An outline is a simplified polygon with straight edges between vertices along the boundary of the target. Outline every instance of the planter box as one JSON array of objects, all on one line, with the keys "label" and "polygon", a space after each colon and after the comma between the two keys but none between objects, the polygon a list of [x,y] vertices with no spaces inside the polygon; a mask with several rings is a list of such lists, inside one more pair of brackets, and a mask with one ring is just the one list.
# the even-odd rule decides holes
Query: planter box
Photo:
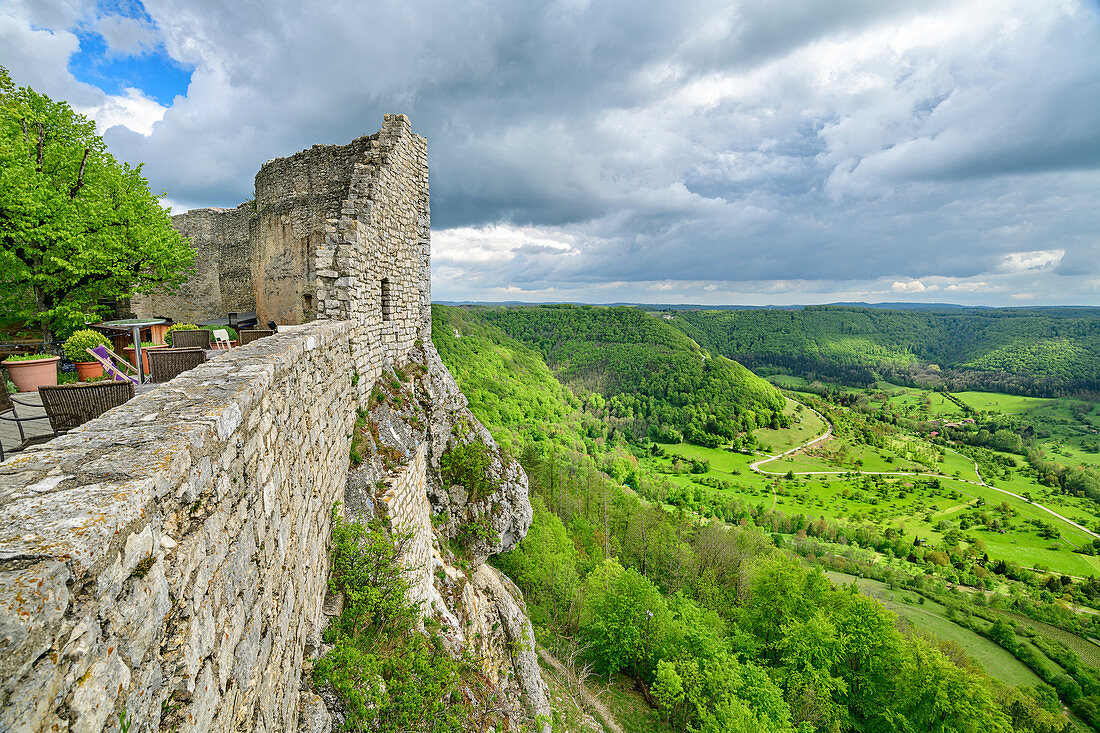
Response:
[{"label": "planter box", "polygon": [[60,357],[56,356],[49,356],[41,359],[17,361],[6,361],[0,362],[7,368],[12,381],[20,392],[28,392],[35,391],[42,385],[52,386],[57,384],[57,367]]},{"label": "planter box", "polygon": [[[151,349],[159,349],[168,348],[167,344],[160,344],[153,346],[142,346],[142,353],[143,374],[147,376],[149,373],[149,362],[145,352]],[[122,349],[123,355],[131,364],[136,367],[136,354],[134,346],[130,345]]]}]

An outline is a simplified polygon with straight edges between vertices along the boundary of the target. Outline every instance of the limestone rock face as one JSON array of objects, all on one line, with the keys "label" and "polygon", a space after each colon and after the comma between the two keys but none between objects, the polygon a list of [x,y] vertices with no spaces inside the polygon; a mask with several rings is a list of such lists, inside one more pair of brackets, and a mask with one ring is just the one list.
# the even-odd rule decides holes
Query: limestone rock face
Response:
[{"label": "limestone rock face", "polygon": [[[429,481],[429,497],[435,514],[444,513],[448,516],[447,531],[451,538],[462,533],[462,528],[480,520],[486,522],[491,529],[485,536],[470,537],[466,547],[479,564],[491,555],[510,551],[526,534],[533,516],[529,498],[527,477],[518,463],[503,453],[490,434],[467,408],[467,401],[432,345],[424,353],[427,371],[425,383],[432,405],[429,438],[430,444],[429,457],[434,481]],[[485,470],[489,492],[479,496],[471,487],[449,482],[442,465],[448,453],[465,446],[484,445],[488,463]]]},{"label": "limestone rock face", "polygon": [[515,725],[529,725],[550,713],[547,691],[538,667],[533,632],[520,591],[508,578],[484,562],[490,555],[508,551],[525,536],[532,519],[526,476],[519,464],[502,452],[492,437],[467,408],[467,401],[430,343],[413,349],[409,363],[386,367],[370,397],[368,410],[361,416],[355,444],[361,464],[349,472],[345,510],[349,517],[386,519],[392,531],[407,536],[404,551],[412,597],[427,618],[437,620],[444,645],[456,657],[466,652],[480,661],[482,674],[493,689],[493,703]]}]

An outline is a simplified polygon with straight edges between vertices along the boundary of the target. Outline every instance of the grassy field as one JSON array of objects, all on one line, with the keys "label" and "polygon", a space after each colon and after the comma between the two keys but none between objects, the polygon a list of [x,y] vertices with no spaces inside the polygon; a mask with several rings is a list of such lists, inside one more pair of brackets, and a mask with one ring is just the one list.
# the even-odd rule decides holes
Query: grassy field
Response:
[{"label": "grassy field", "polygon": [[1004,414],[1021,414],[1029,412],[1041,407],[1047,407],[1056,400],[988,392],[977,392],[969,391],[952,394],[971,408],[977,411],[997,412]]},{"label": "grassy field", "polygon": [[[1100,575],[1100,558],[1073,553],[1072,549],[1091,539],[1079,530],[1059,520],[1030,503],[966,481],[941,477],[938,489],[925,477],[844,477],[840,475],[797,478],[793,481],[757,476],[748,467],[752,457],[719,449],[711,449],[684,443],[662,445],[667,452],[710,462],[708,476],[732,482],[733,489],[716,489],[694,483],[691,475],[665,475],[669,482],[708,494],[720,494],[794,514],[896,527],[935,544],[944,534],[935,528],[943,521],[951,527],[961,527],[960,521],[968,514],[983,512],[1001,514],[1005,532],[989,530],[979,524],[964,531],[981,541],[992,559],[1002,559],[1028,568],[1037,566],[1076,576]],[[1062,537],[1045,540],[1031,521],[1039,521],[1056,527]],[[767,465],[802,471],[802,461],[784,459]],[[973,472],[973,464],[958,456],[946,467]],[[671,459],[650,459],[651,467],[671,466]],[[1074,518],[1087,519],[1083,512],[1077,511]]]},{"label": "grassy field", "polygon": [[793,400],[787,399],[787,404],[784,410],[785,414],[791,417],[792,423],[791,428],[778,430],[764,429],[758,429],[753,432],[760,446],[767,446],[770,453],[780,453],[808,441],[825,432],[826,424],[816,412],[801,405]]},{"label": "grassy field", "polygon": [[960,407],[941,393],[927,390],[899,386],[884,382],[878,382],[868,393],[871,400],[888,404],[893,411],[904,413],[920,413],[935,417],[953,418],[962,416],[963,412]]},{"label": "grassy field", "polygon": [[872,579],[860,578],[840,572],[827,571],[827,576],[837,585],[847,585],[855,582],[862,593],[877,599],[900,618],[917,630],[931,635],[941,640],[954,642],[960,646],[991,675],[1008,684],[1029,686],[1042,683],[1037,675],[1000,646],[972,631],[955,624],[949,619],[947,609],[910,591],[890,589],[887,585]]},{"label": "grassy field", "polygon": [[[775,474],[760,476],[748,467],[760,457],[686,444],[661,444],[666,453],[709,462],[709,470],[705,475],[669,474],[673,461],[669,458],[647,458],[642,461],[671,484],[698,494],[732,496],[744,502],[811,517],[898,528],[935,545],[949,529],[958,529],[991,558],[1038,570],[1080,576],[1100,575],[1100,558],[1072,552],[1092,540],[1091,536],[1025,500],[995,490],[1000,489],[1027,497],[1085,526],[1100,528],[1100,505],[1088,499],[1058,494],[1035,482],[1021,456],[995,453],[1016,467],[987,467],[983,477],[991,486],[979,486],[973,460],[953,450],[945,450],[918,436],[899,433],[887,437],[885,448],[866,445],[849,436],[832,438],[808,450],[764,464],[763,468]],[[786,412],[794,418],[790,429],[757,431],[758,438],[777,454],[823,433],[826,426],[815,413],[789,400]],[[965,393],[985,396],[982,405],[1019,411],[1046,410],[1055,420],[1069,420],[1073,401],[1045,400],[987,393]],[[925,409],[949,411],[946,405],[954,405],[941,394],[880,383],[867,393],[888,399],[909,400]],[[730,488],[718,489],[698,484],[696,480],[723,480]],[[936,482],[929,476],[856,475],[860,473],[941,474]],[[1043,537],[1052,528],[1058,533],[1053,537]]]}]

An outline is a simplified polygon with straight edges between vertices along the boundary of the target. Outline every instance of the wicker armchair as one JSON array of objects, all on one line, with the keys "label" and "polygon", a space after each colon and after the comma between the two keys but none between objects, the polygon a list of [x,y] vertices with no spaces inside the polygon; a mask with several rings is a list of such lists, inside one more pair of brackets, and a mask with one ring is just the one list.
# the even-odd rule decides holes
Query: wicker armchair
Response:
[{"label": "wicker armchair", "polygon": [[176,330],[171,333],[173,348],[192,348],[211,349],[211,331],[204,329],[197,330]]},{"label": "wicker armchair", "polygon": [[242,346],[261,338],[273,335],[275,332],[271,330],[261,329],[255,329],[251,330],[242,330],[239,332],[240,344]]},{"label": "wicker armchair", "polygon": [[[147,351],[150,369],[150,378],[152,382],[166,382],[206,361],[206,351],[201,348],[173,348],[169,349],[151,349]],[[178,331],[174,333],[182,333]]]},{"label": "wicker armchair", "polygon": [[56,434],[67,432],[117,406],[123,404],[134,396],[135,392],[133,382],[116,382],[81,383],[56,386],[40,386],[39,393],[45,411]]},{"label": "wicker armchair", "polygon": [[[28,438],[24,430],[23,423],[46,419],[48,415],[39,415],[28,417],[19,417],[16,411],[16,404],[31,407],[31,404],[12,399],[7,391],[4,372],[0,369],[0,420],[16,423],[19,433],[20,444],[8,452],[18,451],[30,445],[53,437],[53,435],[37,436]],[[4,447],[0,442],[0,462],[6,459]]]}]

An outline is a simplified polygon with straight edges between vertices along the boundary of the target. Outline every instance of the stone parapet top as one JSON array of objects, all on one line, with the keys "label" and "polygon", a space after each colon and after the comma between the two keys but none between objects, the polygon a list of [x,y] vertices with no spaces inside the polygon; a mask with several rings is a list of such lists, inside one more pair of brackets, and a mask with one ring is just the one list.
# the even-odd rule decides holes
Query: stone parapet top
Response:
[{"label": "stone parapet top", "polygon": [[181,503],[187,498],[174,490],[191,474],[195,460],[226,444],[278,373],[292,370],[304,353],[350,333],[352,326],[349,322],[319,321],[289,329],[230,351],[41,446],[34,447],[0,464],[0,567],[50,558],[68,563],[74,581],[95,570],[115,552],[128,527],[146,517],[153,500]]}]

